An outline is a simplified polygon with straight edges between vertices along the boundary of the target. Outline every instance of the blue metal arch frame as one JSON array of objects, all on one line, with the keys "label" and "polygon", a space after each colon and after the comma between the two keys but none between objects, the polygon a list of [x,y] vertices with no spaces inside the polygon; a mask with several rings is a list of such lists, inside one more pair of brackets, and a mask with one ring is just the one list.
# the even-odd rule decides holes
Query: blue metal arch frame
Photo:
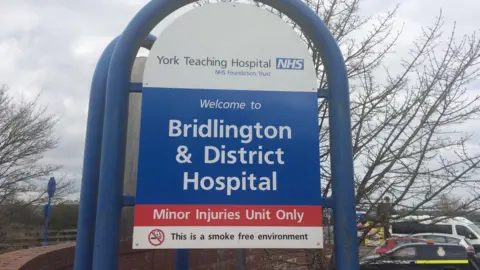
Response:
[{"label": "blue metal arch frame", "polygon": [[[113,52],[118,41],[119,37],[115,37],[104,50],[97,63],[91,84],[85,143],[83,167],[77,232],[74,267],[75,270],[90,270],[92,266],[96,216],[100,166],[104,117],[108,72]],[[142,47],[150,50],[157,37],[149,34],[144,40]]]},{"label": "blue metal arch frame", "polygon": [[[123,176],[128,107],[129,79],[134,59],[142,42],[156,25],[177,9],[196,1],[193,0],[155,0],[146,4],[132,20],[119,38],[112,55],[108,73],[101,157],[100,182],[98,193],[99,198],[96,217],[96,227],[93,264],[93,270],[110,270],[117,269],[118,263],[119,224],[121,215]],[[299,0],[259,0],[261,2],[271,6],[291,18],[313,42],[325,65],[329,87],[329,115],[332,177],[334,180],[332,184],[335,227],[335,253],[337,269],[342,270],[358,269],[358,250],[356,237],[352,150],[349,102],[348,79],[343,57],[336,41],[316,13]]]}]

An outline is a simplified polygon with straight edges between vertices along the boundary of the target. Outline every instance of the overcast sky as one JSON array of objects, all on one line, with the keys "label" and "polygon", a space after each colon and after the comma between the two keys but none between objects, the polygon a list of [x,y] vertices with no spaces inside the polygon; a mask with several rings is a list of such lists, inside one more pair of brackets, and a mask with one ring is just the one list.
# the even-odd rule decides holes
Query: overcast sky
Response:
[{"label": "overcast sky", "polygon": [[[50,111],[60,116],[61,120],[57,127],[58,134],[61,138],[60,147],[46,155],[45,161],[64,165],[63,172],[80,181],[81,173],[89,88],[93,71],[97,60],[103,49],[111,39],[118,35],[140,8],[148,1],[140,0],[0,0],[0,84],[7,84],[18,96],[33,97],[41,91],[41,101],[49,106]],[[404,35],[398,44],[397,52],[405,52],[421,26],[429,26],[442,7],[448,27],[456,20],[459,33],[466,34],[480,28],[480,0],[403,0],[396,19],[399,24],[405,23]],[[389,0],[363,0],[362,13],[372,15],[382,13],[393,7],[399,1]],[[472,93],[480,93],[480,82],[474,82],[471,87]],[[480,132],[480,126],[472,125],[471,130]],[[476,140],[472,144],[480,145],[480,141]],[[158,35],[159,27],[152,33]]]}]

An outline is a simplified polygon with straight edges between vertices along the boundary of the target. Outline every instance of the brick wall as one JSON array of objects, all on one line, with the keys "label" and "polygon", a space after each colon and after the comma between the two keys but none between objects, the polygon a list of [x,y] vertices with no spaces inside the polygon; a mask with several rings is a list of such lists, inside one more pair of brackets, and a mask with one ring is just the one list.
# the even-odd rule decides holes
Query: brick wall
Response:
[{"label": "brick wall", "polygon": [[[74,257],[74,243],[61,244],[44,247],[39,247],[21,250],[0,255],[0,270],[72,270]],[[173,250],[131,250],[131,241],[123,241],[120,247],[119,270],[169,270],[173,269],[174,259],[174,254]],[[301,251],[269,250],[267,254],[264,250],[247,250],[247,270],[267,270],[271,269],[280,270],[302,270],[306,268],[300,266],[305,259],[305,253]],[[235,270],[235,261],[236,255],[234,250],[192,250],[190,257],[190,270]],[[273,269],[272,261],[265,258],[273,258],[276,262]]]},{"label": "brick wall", "polygon": [[72,268],[67,268],[72,265],[71,261],[73,257],[74,243],[68,243],[64,244],[61,244],[44,247],[39,247],[14,251],[14,252],[7,253],[0,255],[0,270],[48,270],[52,269],[59,270],[66,270]]}]

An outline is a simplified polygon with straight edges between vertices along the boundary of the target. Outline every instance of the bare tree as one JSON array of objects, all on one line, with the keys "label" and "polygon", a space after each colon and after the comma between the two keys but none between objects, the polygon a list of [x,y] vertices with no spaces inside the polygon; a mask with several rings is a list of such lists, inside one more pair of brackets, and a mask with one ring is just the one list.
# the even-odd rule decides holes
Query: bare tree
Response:
[{"label": "bare tree", "polygon": [[[18,207],[27,207],[33,211],[46,199],[46,188],[49,177],[61,167],[57,165],[42,164],[41,160],[46,152],[58,146],[58,139],[53,132],[57,119],[52,115],[48,114],[45,107],[39,105],[38,99],[31,101],[15,101],[9,94],[8,86],[2,85],[0,89],[0,224],[5,225],[12,221],[12,217],[18,212]],[[69,180],[64,177],[58,177],[56,198],[60,199],[74,191],[73,181]]]}]

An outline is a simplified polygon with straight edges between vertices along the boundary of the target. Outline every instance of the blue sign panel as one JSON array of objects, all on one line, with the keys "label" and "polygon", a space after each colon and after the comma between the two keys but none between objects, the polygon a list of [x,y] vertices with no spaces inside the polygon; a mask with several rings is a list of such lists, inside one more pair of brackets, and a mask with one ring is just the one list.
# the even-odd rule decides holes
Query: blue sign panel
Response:
[{"label": "blue sign panel", "polygon": [[[167,89],[147,88],[143,90],[142,119],[142,131],[140,143],[139,171],[138,178],[142,179],[138,186],[136,204],[238,204],[261,205],[320,205],[320,186],[318,164],[319,153],[317,116],[311,113],[317,109],[316,93],[263,91]],[[235,109],[222,109],[217,106],[230,107]]]}]

